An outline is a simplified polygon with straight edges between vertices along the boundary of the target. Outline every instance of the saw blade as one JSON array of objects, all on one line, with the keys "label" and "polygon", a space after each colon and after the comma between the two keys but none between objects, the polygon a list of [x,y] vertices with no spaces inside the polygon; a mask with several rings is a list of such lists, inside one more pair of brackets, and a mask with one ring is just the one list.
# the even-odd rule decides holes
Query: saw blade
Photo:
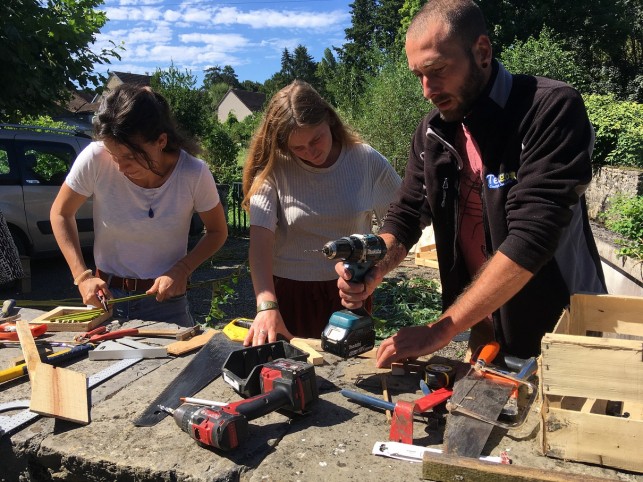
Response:
[{"label": "saw blade", "polygon": [[[30,400],[27,399],[10,402],[0,404],[0,412],[4,412],[21,408],[26,409],[12,416],[0,416],[0,437],[13,433],[29,423],[40,417],[41,415],[30,411],[28,408],[30,404]],[[129,367],[142,360],[141,358],[138,359],[126,359],[112,365],[93,375],[88,378],[88,388],[92,388],[96,386]]]},{"label": "saw blade", "polygon": [[133,422],[137,426],[154,426],[166,417],[168,413],[159,409],[159,404],[175,410],[181,404],[180,397],[191,397],[221,375],[222,371],[222,366],[231,352],[244,347],[241,343],[232,341],[223,333],[218,333],[209,340],[179,374]]}]

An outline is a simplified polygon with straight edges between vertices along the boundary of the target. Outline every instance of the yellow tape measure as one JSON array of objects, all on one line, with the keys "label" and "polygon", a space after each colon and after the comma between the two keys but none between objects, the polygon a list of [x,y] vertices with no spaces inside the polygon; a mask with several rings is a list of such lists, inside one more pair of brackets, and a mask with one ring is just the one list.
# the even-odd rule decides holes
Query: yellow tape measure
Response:
[{"label": "yellow tape measure", "polygon": [[248,333],[250,327],[253,321],[252,319],[244,318],[235,318],[223,328],[223,332],[230,340],[235,341],[243,342]]}]

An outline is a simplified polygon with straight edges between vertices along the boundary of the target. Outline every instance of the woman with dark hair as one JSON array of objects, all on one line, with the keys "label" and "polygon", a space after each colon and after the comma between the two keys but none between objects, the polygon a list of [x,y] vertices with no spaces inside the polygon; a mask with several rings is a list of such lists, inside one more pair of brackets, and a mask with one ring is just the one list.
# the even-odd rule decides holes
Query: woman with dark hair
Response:
[{"label": "woman with dark hair", "polygon": [[255,134],[248,153],[243,175],[244,207],[250,214],[250,267],[257,304],[257,314],[245,343],[254,345],[275,341],[278,335],[318,338],[333,312],[342,309],[334,265],[319,253],[309,252],[320,249],[326,242],[348,235],[371,233],[373,214],[381,221],[401,182],[400,178],[386,159],[347,127],[330,105],[307,82],[295,81],[274,95]]},{"label": "woman with dark hair", "polygon": [[[95,140],[77,158],[51,209],[51,223],[57,241],[85,303],[100,307],[98,295],[102,292],[108,298],[118,298],[137,293],[156,294],[139,300],[114,304],[114,317],[172,322],[182,326],[193,325],[186,297],[188,279],[191,273],[222,246],[227,237],[227,226],[213,177],[206,164],[194,156],[196,144],[178,132],[166,100],[149,88],[124,84],[111,91],[102,103],[94,120]],[[95,273],[85,264],[79,244],[75,215],[78,208],[93,195]],[[191,251],[186,252],[191,216],[196,210],[205,225],[204,234]]]}]

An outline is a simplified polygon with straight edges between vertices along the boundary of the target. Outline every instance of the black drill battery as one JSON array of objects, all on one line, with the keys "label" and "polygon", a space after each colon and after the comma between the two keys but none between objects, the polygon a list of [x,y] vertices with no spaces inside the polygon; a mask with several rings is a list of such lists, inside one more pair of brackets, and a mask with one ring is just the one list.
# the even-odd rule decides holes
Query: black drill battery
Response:
[{"label": "black drill battery", "polygon": [[375,333],[374,326],[371,316],[359,314],[349,310],[342,310],[333,313],[327,325],[321,335],[321,346],[323,350],[345,358],[353,357],[373,349],[375,344]]}]

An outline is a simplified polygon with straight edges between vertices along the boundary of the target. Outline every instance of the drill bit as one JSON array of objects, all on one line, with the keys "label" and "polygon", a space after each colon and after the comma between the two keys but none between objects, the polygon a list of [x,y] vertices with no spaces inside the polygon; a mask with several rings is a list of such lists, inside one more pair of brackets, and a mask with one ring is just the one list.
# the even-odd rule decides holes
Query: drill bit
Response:
[{"label": "drill bit", "polygon": [[171,415],[174,415],[175,410],[172,409],[172,408],[164,406],[159,404],[158,406],[160,410]]}]

